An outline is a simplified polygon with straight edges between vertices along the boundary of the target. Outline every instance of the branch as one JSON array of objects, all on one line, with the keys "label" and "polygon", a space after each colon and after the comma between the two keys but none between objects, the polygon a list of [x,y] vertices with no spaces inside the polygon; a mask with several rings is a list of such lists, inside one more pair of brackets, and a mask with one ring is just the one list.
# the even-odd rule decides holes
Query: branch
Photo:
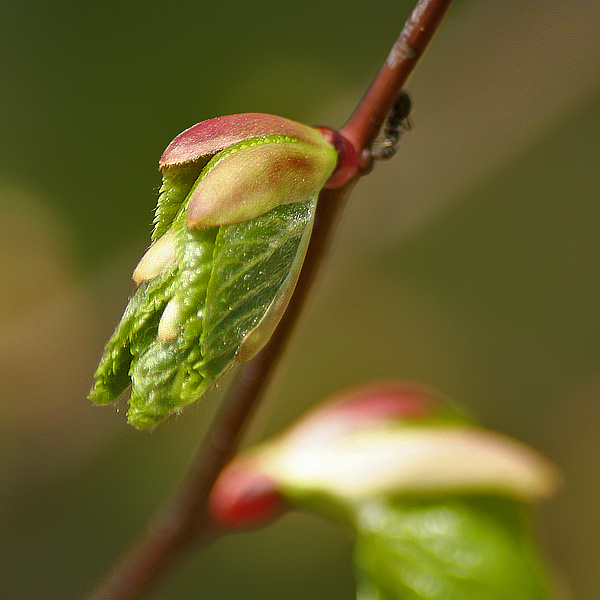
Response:
[{"label": "branch", "polygon": [[[187,550],[205,544],[219,534],[206,513],[207,500],[213,485],[222,468],[235,452],[245,424],[268,384],[331,240],[338,218],[355,183],[370,168],[370,160],[366,159],[358,176],[340,188],[323,190],[319,199],[314,227],[308,251],[296,289],[285,314],[268,344],[242,371],[240,378],[228,393],[175,493],[164,507],[155,515],[139,538],[119,560],[93,593],[88,600],[130,600],[141,597],[173,564]],[[355,147],[359,155],[370,148],[406,81],[434,34],[452,0],[419,0],[383,67],[354,113],[341,132]]]},{"label": "branch", "polygon": [[432,39],[453,0],[419,0],[382,68],[353,114],[341,131],[344,136],[349,139],[357,150],[367,149],[372,145],[393,105],[400,94],[407,80]]}]

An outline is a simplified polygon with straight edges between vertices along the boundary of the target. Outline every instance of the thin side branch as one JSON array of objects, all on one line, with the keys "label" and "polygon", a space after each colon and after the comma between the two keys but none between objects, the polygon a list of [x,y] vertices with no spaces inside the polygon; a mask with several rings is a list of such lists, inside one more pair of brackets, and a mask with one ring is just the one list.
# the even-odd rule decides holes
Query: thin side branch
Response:
[{"label": "thin side branch", "polygon": [[[93,600],[131,600],[142,597],[158,579],[162,577],[186,551],[204,544],[219,535],[206,512],[207,501],[212,487],[224,465],[231,459],[238,446],[244,426],[265,390],[274,371],[333,235],[338,218],[357,179],[366,172],[369,165],[365,163],[363,172],[341,188],[323,190],[320,195],[314,227],[308,251],[296,289],[286,312],[269,343],[244,369],[239,379],[229,392],[176,491],[165,506],[155,515],[139,538],[119,560],[88,599]],[[452,0],[420,0],[406,24],[384,66],[342,132],[353,144],[359,153],[370,148],[407,79],[433,36]]]}]

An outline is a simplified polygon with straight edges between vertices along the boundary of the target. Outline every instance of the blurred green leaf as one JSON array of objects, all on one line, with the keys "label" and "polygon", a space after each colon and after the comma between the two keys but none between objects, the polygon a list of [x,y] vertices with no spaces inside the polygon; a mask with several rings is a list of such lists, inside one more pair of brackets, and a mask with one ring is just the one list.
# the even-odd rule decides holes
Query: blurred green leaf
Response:
[{"label": "blurred green leaf", "polygon": [[359,519],[355,561],[359,600],[548,600],[551,596],[543,566],[530,534],[524,506],[512,500],[482,497],[454,498],[434,500],[404,500],[389,504],[381,503],[364,506]]}]

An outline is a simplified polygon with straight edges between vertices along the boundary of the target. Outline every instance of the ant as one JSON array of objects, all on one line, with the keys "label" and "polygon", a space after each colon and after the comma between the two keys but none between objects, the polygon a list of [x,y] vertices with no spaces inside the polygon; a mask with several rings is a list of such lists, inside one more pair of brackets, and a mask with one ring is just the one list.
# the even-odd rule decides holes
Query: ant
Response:
[{"label": "ant", "polygon": [[371,149],[371,155],[374,159],[381,160],[390,158],[396,153],[397,145],[402,134],[411,130],[412,126],[409,116],[411,109],[411,101],[409,96],[404,90],[391,109],[384,128],[384,139]]}]

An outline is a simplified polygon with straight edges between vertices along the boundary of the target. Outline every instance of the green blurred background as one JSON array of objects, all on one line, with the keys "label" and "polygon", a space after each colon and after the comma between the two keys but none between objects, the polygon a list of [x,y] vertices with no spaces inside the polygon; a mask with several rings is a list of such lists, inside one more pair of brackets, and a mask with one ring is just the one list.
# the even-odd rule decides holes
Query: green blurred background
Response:
[{"label": "green blurred background", "polygon": [[[159,178],[156,161],[171,138],[195,122],[222,114],[251,111],[271,112],[309,123],[340,126],[385,58],[411,8],[408,2],[214,2],[10,2],[3,4],[0,45],[3,67],[0,121],[0,597],[14,600],[78,598],[100,575],[176,483],[208,418],[206,406],[198,405],[149,435],[126,427],[123,412],[91,406],[85,399],[100,352],[131,292],[130,272],[148,243]],[[273,433],[318,400],[344,386],[376,378],[423,380],[458,400],[488,426],[512,434],[545,451],[565,472],[564,490],[538,510],[539,529],[566,598],[596,600],[599,587],[600,525],[598,520],[600,389],[600,234],[600,4],[465,0],[457,2],[409,86],[414,102],[414,131],[404,138],[397,156],[360,183],[346,212],[333,251],[291,345],[286,362],[252,433],[256,437]],[[354,596],[347,533],[308,516],[292,515],[265,530],[224,539],[185,565],[155,598],[344,599]]]}]

